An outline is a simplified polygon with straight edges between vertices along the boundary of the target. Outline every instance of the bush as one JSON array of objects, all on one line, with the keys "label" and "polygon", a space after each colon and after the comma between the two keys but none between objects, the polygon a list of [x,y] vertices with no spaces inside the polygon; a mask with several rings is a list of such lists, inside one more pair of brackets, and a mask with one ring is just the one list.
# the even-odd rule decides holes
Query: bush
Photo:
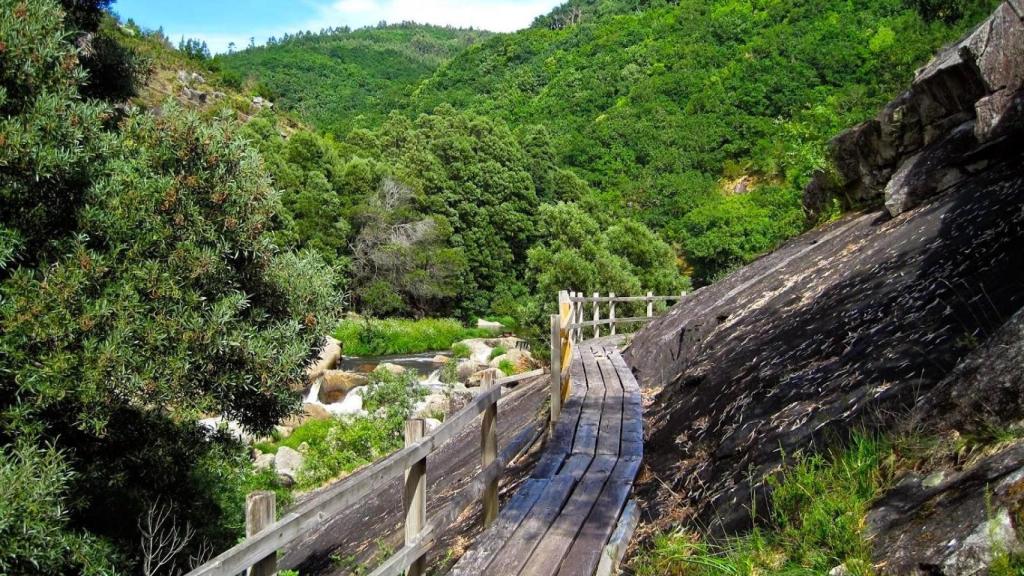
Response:
[{"label": "bush", "polygon": [[498,357],[507,353],[507,348],[501,345],[494,347],[491,351],[489,356],[489,360],[492,360]]},{"label": "bush", "polygon": [[14,446],[0,448],[0,573],[30,576],[68,573],[95,574],[114,574],[119,559],[115,550],[103,540],[75,530],[68,526],[66,494],[73,474],[61,454],[53,446],[43,449],[37,448],[31,442],[23,441]]},{"label": "bush", "polygon": [[491,336],[491,330],[465,327],[459,322],[451,319],[425,319],[417,320],[395,319],[350,319],[343,320],[335,332],[335,337],[342,342],[345,353],[356,356],[372,356],[396,354],[408,354],[449,349],[454,343],[464,339]]},{"label": "bush", "polygon": [[[239,537],[245,489],[266,485],[266,477],[252,473],[245,450],[234,441],[198,430],[194,419],[201,413],[221,413],[253,431],[265,431],[298,407],[289,385],[304,381],[303,369],[340,307],[336,274],[312,253],[281,251],[268,234],[281,205],[260,160],[229,118],[206,121],[170,102],[158,116],[129,111],[118,113],[81,96],[87,79],[57,4],[46,0],[0,1],[0,247],[0,438],[10,450],[10,438],[38,438],[37,446],[52,444],[66,460],[61,469],[53,456],[34,458],[20,445],[8,470],[33,470],[39,477],[19,486],[21,496],[46,506],[45,530],[35,534],[55,544],[66,511],[68,524],[93,536],[67,532],[67,572],[92,570],[89,550],[103,537],[121,553],[108,556],[128,572],[140,572],[138,519],[159,500],[181,526],[188,523],[198,531],[197,538],[165,569],[178,572],[204,543],[221,550]],[[64,571],[45,547],[38,550],[40,570],[51,574]],[[65,484],[75,496],[63,509],[58,500]],[[75,2],[76,9],[96,11],[102,2]]]},{"label": "bush", "polygon": [[472,354],[470,347],[466,344],[462,342],[458,342],[451,346],[452,355],[456,359],[465,359],[469,358]]}]

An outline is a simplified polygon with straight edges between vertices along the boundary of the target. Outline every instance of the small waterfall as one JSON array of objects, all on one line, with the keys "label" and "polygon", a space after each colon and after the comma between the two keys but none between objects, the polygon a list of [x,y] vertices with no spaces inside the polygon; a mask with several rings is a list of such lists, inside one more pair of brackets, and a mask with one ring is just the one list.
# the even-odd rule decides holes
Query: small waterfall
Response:
[{"label": "small waterfall", "polygon": [[307,396],[304,400],[305,403],[320,404],[319,399],[319,394],[321,387],[322,383],[322,379],[317,378],[315,382],[313,383]]}]

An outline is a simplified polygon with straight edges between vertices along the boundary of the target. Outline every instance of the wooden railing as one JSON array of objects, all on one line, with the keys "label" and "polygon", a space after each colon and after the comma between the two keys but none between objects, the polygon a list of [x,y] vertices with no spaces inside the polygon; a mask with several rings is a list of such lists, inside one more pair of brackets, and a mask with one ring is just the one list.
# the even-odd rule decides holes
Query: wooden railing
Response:
[{"label": "wooden railing", "polygon": [[[592,328],[592,338],[601,337],[601,326],[609,326],[610,335],[616,335],[616,329],[619,324],[648,322],[654,318],[655,304],[682,300],[687,293],[683,292],[678,295],[656,296],[650,291],[644,296],[616,296],[612,293],[602,297],[598,292],[588,297],[579,292],[561,291],[558,297],[558,305],[559,313],[551,316],[551,382],[550,386],[551,402],[550,423],[552,430],[559,417],[562,405],[568,394],[571,383],[569,371],[575,344],[582,339],[584,328]],[[616,317],[616,303],[631,304],[646,303],[646,316]],[[585,320],[584,315],[589,304],[593,320]],[[602,303],[608,308],[604,317],[602,317]]]},{"label": "wooden railing", "polygon": [[[318,528],[325,522],[380,490],[392,480],[404,474],[403,506],[405,514],[405,544],[375,569],[370,576],[419,575],[425,573],[425,556],[439,536],[477,499],[482,499],[485,525],[494,521],[498,511],[498,482],[507,464],[532,444],[536,436],[529,427],[511,440],[501,453],[497,453],[497,404],[502,394],[502,386],[543,375],[545,370],[537,370],[494,381],[492,372],[485,372],[482,384],[482,392],[431,434],[424,435],[423,420],[411,420],[406,423],[404,448],[356,472],[296,506],[278,520],[248,536],[244,541],[190,572],[188,576],[235,576],[251,568],[253,574],[273,574],[277,571],[276,560],[278,551]],[[483,413],[481,441],[481,469],[475,479],[450,500],[447,506],[428,521],[426,517],[426,457],[460,433]]]}]

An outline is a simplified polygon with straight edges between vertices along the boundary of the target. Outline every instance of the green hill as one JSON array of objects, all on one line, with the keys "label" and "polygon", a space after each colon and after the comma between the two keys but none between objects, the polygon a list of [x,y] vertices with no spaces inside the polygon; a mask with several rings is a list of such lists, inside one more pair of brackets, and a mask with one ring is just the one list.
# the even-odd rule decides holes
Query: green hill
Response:
[{"label": "green hill", "polygon": [[221,71],[225,79],[239,88],[248,78],[255,78],[263,92],[285,108],[294,111],[323,131],[343,135],[356,126],[375,126],[391,110],[402,106],[417,84],[432,74],[441,64],[468,47],[491,35],[487,32],[406,23],[351,31],[346,28],[287,36],[280,40],[273,40],[267,45],[216,57],[211,65]]},{"label": "green hill", "polygon": [[[729,259],[740,254],[706,254],[689,248],[711,215],[686,216],[712,201],[762,206],[713,207],[719,220],[744,211],[747,228],[781,206],[786,214],[799,213],[798,193],[813,170],[824,165],[824,143],[840,130],[870,116],[908,82],[914,72],[936,49],[985,15],[994,2],[980,2],[965,16],[946,23],[900,0],[771,2],[742,0],[683,0],[677,2],[574,1],[539,19],[531,29],[495,37],[458,55],[417,90],[411,107],[426,112],[443,103],[504,119],[513,125],[544,124],[550,131],[559,162],[577,173],[683,245],[691,256]],[[717,190],[730,194],[759,187],[777,186],[771,201],[718,198]],[[764,246],[758,233],[747,230],[744,242]]]},{"label": "green hill", "polygon": [[[538,18],[532,27],[515,33],[484,37],[481,33],[412,26],[306,36],[216,59],[228,76],[258,78],[286,108],[341,139],[351,126],[375,129],[390,110],[412,118],[448,103],[456,110],[504,122],[528,140],[539,125],[555,165],[578,174],[596,191],[581,200],[613,217],[638,217],[675,245],[698,281],[707,281],[771,248],[805,227],[799,194],[814,170],[825,167],[825,143],[840,130],[868,117],[910,80],[915,67],[989,11],[993,0],[936,3],[922,0],[817,1],[685,0],[573,0]],[[414,40],[436,47],[425,55],[416,49]]]}]

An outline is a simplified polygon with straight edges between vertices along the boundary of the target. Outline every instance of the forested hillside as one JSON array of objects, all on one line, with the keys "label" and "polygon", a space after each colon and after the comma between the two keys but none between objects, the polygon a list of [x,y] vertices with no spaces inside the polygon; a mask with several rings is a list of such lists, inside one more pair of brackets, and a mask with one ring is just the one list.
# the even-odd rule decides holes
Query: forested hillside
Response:
[{"label": "forested hillside", "polygon": [[[993,1],[942,3],[883,0],[867,2],[753,2],[742,0],[684,0],[680,2],[572,1],[535,21],[534,27],[512,34],[496,35],[463,51],[423,82],[397,112],[412,119],[441,105],[508,124],[522,141],[542,142],[546,162],[560,169],[562,183],[574,182],[577,200],[612,217],[634,217],[656,230],[685,259],[682,269],[704,283],[768,250],[805,227],[799,193],[814,170],[825,166],[825,143],[841,129],[866,118],[910,80],[917,65],[988,12]],[[289,106],[320,128],[337,132],[338,122],[307,109],[345,98],[340,93],[303,89],[288,96],[300,100]],[[245,67],[246,54],[223,59],[227,69],[261,76],[260,66]],[[297,45],[256,50],[265,58],[293,58]],[[299,85],[316,86],[311,72],[294,71]],[[374,110],[349,108],[350,122]]]},{"label": "forested hillside", "polygon": [[224,79],[237,88],[250,78],[256,79],[263,94],[297,112],[324,131],[342,136],[355,126],[376,126],[390,110],[402,107],[417,85],[435,71],[437,67],[468,47],[492,35],[487,31],[457,29],[407,23],[355,30],[340,28],[314,33],[287,34],[280,39],[271,39],[266,46],[255,47],[214,59],[213,68],[222,70]]}]

